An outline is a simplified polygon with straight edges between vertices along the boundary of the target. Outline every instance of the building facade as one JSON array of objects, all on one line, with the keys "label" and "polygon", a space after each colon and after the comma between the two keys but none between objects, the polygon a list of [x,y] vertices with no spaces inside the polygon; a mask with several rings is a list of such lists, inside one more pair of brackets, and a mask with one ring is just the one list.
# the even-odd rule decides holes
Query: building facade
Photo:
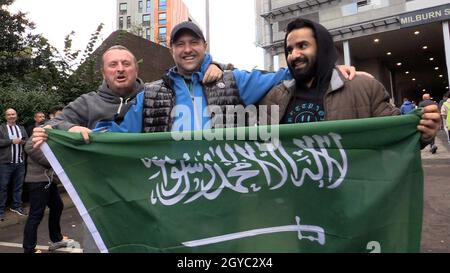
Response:
[{"label": "building facade", "polygon": [[160,44],[166,46],[169,44],[170,34],[170,30],[177,24],[189,19],[188,9],[182,0],[117,0],[117,30],[125,30],[136,35]]},{"label": "building facade", "polygon": [[257,43],[265,52],[265,69],[270,70],[276,69],[281,66],[286,66],[283,43],[287,24],[295,18],[300,17],[310,19],[324,25],[330,32],[340,53],[340,63],[350,64],[356,66],[358,70],[366,71],[372,74],[383,83],[397,105],[401,104],[403,97],[407,97],[414,100],[420,100],[423,93],[431,93],[434,99],[438,101],[444,92],[448,91],[449,82],[448,67],[450,67],[450,41],[449,36],[450,4],[448,0],[307,0],[300,1],[290,0],[255,0],[257,19]]}]

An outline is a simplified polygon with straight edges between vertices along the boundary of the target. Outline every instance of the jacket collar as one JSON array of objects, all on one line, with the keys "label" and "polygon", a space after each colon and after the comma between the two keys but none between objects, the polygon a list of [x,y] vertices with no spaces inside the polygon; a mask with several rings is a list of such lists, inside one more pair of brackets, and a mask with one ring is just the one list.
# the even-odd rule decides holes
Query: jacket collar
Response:
[{"label": "jacket collar", "polygon": [[327,92],[330,92],[335,91],[343,87],[344,85],[344,81],[345,81],[342,74],[336,69],[334,67],[333,72],[330,82],[330,86]]}]

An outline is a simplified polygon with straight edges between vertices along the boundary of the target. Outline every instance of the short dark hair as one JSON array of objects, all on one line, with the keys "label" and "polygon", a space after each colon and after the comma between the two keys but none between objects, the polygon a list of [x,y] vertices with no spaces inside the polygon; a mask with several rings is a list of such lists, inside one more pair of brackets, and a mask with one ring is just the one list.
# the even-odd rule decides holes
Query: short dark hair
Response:
[{"label": "short dark hair", "polygon": [[54,114],[58,111],[62,111],[64,108],[64,106],[58,105],[55,106],[50,109],[50,114]]},{"label": "short dark hair", "polygon": [[315,30],[315,26],[312,21],[300,18],[297,18],[289,23],[286,28],[286,32],[284,41],[285,49],[285,55],[287,58],[288,54],[286,47],[287,43],[287,38],[290,32],[291,32],[294,30],[302,28],[310,28],[313,32],[315,40],[317,41],[316,31]]}]

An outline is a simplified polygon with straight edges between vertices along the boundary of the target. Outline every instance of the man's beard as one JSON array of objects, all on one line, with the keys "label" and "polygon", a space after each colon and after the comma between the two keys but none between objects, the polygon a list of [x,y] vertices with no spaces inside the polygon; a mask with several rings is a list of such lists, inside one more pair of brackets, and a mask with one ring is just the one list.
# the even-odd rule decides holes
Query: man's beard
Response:
[{"label": "man's beard", "polygon": [[[289,64],[289,68],[293,76],[296,81],[296,85],[301,86],[305,86],[315,77],[316,73],[316,64],[315,62],[312,66],[309,59],[305,57],[301,57],[296,59]],[[295,68],[295,63],[301,61],[306,62],[306,64],[304,68],[300,70],[296,69]]]}]

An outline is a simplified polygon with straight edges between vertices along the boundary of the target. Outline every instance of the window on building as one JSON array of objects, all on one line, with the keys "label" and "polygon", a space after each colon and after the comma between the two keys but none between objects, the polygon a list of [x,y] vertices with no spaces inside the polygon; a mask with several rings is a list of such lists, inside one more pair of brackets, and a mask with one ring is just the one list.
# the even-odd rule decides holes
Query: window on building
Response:
[{"label": "window on building", "polygon": [[119,17],[119,29],[123,29],[123,17]]},{"label": "window on building", "polygon": [[167,32],[166,34],[167,31],[166,27],[160,27],[159,30],[158,40],[161,44],[161,42],[166,42],[166,36]]},{"label": "window on building", "polygon": [[143,1],[141,0],[139,1],[138,2],[138,12],[141,13],[143,12]]},{"label": "window on building", "polygon": [[357,7],[365,6],[370,4],[370,1],[369,0],[366,0],[362,1],[358,1],[357,3]]},{"label": "window on building", "polygon": [[166,25],[167,23],[167,14],[165,13],[159,13],[158,18],[158,24],[161,25]]},{"label": "window on building", "polygon": [[142,25],[145,26],[150,26],[150,14],[146,14],[142,15]]},{"label": "window on building", "polygon": [[166,0],[159,0],[159,10],[161,11],[165,11],[167,7],[167,5]]},{"label": "window on building", "polygon": [[127,22],[126,27],[127,29],[131,27],[131,16],[127,16]]},{"label": "window on building", "polygon": [[146,0],[146,11],[147,13],[151,12],[151,0]]},{"label": "window on building", "polygon": [[146,35],[145,33],[145,38],[149,40],[151,39],[151,35],[150,28],[146,28],[146,33],[145,31]]},{"label": "window on building", "polygon": [[119,6],[119,14],[122,15],[127,14],[127,3],[120,3]]}]

